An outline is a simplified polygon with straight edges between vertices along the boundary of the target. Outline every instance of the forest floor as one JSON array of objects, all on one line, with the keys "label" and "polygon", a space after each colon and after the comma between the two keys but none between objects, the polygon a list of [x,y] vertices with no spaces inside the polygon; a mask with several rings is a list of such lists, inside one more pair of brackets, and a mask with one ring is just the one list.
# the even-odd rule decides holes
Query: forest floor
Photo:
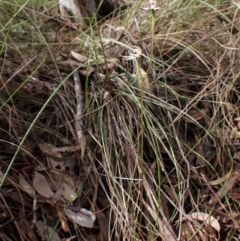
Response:
[{"label": "forest floor", "polygon": [[169,241],[186,240],[222,241],[239,240],[240,204],[240,168],[239,164],[240,126],[240,75],[240,5],[234,1],[213,0],[199,1],[156,1],[156,8],[148,9],[148,1],[137,1],[123,10],[117,8],[114,15],[99,22],[92,20],[87,30],[83,31],[59,15],[57,3],[52,1],[26,2],[0,1],[1,45],[0,62],[0,239],[5,241],[40,240],[134,241],[157,240]]}]

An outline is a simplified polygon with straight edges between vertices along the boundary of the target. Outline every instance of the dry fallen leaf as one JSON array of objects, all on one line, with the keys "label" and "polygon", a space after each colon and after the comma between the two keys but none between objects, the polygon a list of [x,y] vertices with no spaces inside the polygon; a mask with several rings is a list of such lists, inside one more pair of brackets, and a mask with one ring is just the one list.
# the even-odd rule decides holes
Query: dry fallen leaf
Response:
[{"label": "dry fallen leaf", "polygon": [[46,143],[39,143],[38,145],[43,154],[45,154],[47,156],[47,160],[48,160],[52,168],[56,169],[60,169],[58,168],[59,166],[61,170],[65,170],[65,167],[63,159],[61,153],[55,151],[56,149],[57,148],[53,145]]},{"label": "dry fallen leaf", "polygon": [[65,210],[65,215],[73,222],[83,227],[90,228],[92,228],[94,226],[94,222],[96,218],[96,215],[90,211],[87,210],[82,208],[79,212],[73,212],[72,210],[68,209]]},{"label": "dry fallen leaf", "polygon": [[180,240],[183,241],[190,240],[197,241],[201,240],[202,241],[209,241],[209,237],[211,237],[211,240],[219,240],[220,225],[217,219],[214,218],[214,217],[207,213],[199,212],[195,212],[185,216],[181,221],[181,236]]},{"label": "dry fallen leaf", "polygon": [[191,221],[192,220],[196,220],[201,221],[205,223],[205,225],[209,225],[215,229],[216,231],[220,232],[220,225],[217,219],[216,219],[212,216],[209,214],[201,212],[195,212],[190,214],[189,214],[184,217],[183,220],[188,219]]},{"label": "dry fallen leaf", "polygon": [[50,188],[48,183],[44,175],[41,174],[37,172],[35,172],[35,174],[33,182],[33,186],[36,191],[41,195],[46,198],[49,198],[53,196],[54,194]]},{"label": "dry fallen leaf", "polygon": [[76,52],[72,50],[71,53],[72,57],[79,62],[83,63],[87,61],[88,61],[89,58]]},{"label": "dry fallen leaf", "polygon": [[70,175],[65,174],[64,176],[63,174],[63,179],[71,188],[75,188],[75,183],[73,179],[73,174],[72,176]]},{"label": "dry fallen leaf", "polygon": [[51,200],[57,200],[63,202],[64,200],[62,196],[62,192],[61,188],[57,190],[51,198],[53,199]]},{"label": "dry fallen leaf", "polygon": [[56,206],[58,216],[61,223],[61,226],[64,232],[70,232],[70,227],[69,229],[68,221],[62,210],[62,208],[61,208],[57,206],[57,208]]},{"label": "dry fallen leaf", "polygon": [[62,195],[67,201],[73,201],[77,196],[75,192],[68,184],[63,182],[61,185]]},{"label": "dry fallen leaf", "polygon": [[32,186],[27,182],[23,176],[19,174],[18,177],[20,186],[22,187],[22,190],[26,192],[29,196],[33,197],[34,195],[34,190]]}]

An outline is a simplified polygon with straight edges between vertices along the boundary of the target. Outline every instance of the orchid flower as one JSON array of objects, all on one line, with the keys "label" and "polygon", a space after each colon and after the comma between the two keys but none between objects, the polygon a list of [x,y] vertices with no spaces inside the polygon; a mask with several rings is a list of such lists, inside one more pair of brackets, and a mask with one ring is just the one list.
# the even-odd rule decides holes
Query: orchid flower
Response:
[{"label": "orchid flower", "polygon": [[149,6],[151,7],[142,7],[143,10],[155,10],[153,11],[160,9],[159,7],[156,7],[156,0],[149,0]]},{"label": "orchid flower", "polygon": [[122,56],[127,60],[131,60],[136,59],[140,57],[142,52],[140,47],[136,46],[134,46],[134,48],[130,54],[129,56]]}]

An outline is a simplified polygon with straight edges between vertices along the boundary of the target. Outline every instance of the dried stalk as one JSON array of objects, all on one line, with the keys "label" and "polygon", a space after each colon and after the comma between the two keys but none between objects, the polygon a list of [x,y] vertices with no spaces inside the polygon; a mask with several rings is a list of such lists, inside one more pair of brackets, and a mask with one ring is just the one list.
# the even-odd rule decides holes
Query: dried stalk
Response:
[{"label": "dried stalk", "polygon": [[85,136],[83,128],[84,124],[83,118],[84,108],[84,103],[83,94],[80,77],[77,69],[72,66],[73,72],[74,70],[73,75],[75,87],[76,101],[77,102],[76,109],[75,122],[75,126],[79,144],[81,147],[81,159],[83,159],[85,153],[86,145],[86,136]]}]

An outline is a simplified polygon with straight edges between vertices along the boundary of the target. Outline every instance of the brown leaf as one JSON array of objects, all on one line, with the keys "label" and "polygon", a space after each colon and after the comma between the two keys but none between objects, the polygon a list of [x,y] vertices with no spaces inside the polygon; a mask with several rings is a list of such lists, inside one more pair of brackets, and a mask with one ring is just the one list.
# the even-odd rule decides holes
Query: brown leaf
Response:
[{"label": "brown leaf", "polygon": [[20,186],[22,187],[23,191],[25,191],[29,196],[33,197],[34,193],[34,190],[32,186],[27,182],[23,176],[19,174],[18,177]]},{"label": "brown leaf", "polygon": [[38,145],[43,154],[47,155],[48,159],[49,162],[52,168],[57,169],[58,169],[59,166],[61,170],[65,170],[64,161],[62,158],[62,157],[61,153],[55,151],[56,149],[57,148],[53,145],[46,143],[39,143]]},{"label": "brown leaf", "polygon": [[73,212],[72,210],[68,209],[65,210],[65,215],[73,222],[83,227],[90,228],[92,228],[94,224],[95,218],[96,220],[96,215],[90,211],[89,211],[85,209],[80,209],[80,211],[78,212]]},{"label": "brown leaf", "polygon": [[191,220],[190,221],[194,219],[194,220],[198,220],[203,222],[206,224],[204,225],[209,225],[213,227],[216,231],[220,232],[220,225],[217,219],[216,219],[211,215],[207,213],[199,212],[195,212],[190,214],[189,214],[184,217],[183,220],[187,219]]},{"label": "brown leaf", "polygon": [[76,52],[72,50],[71,53],[72,57],[79,62],[83,63],[87,61],[88,61],[89,58]]},{"label": "brown leaf", "polygon": [[44,175],[41,174],[37,172],[35,172],[35,174],[33,182],[33,186],[37,192],[41,195],[46,198],[49,198],[53,196],[54,194],[50,188],[50,187]]},{"label": "brown leaf", "polygon": [[77,196],[75,192],[68,184],[63,182],[61,185],[62,195],[67,201],[73,201]]},{"label": "brown leaf", "polygon": [[68,224],[67,219],[61,209],[57,206],[57,211],[58,217],[60,220],[62,228],[64,232],[70,232],[70,229]]}]

